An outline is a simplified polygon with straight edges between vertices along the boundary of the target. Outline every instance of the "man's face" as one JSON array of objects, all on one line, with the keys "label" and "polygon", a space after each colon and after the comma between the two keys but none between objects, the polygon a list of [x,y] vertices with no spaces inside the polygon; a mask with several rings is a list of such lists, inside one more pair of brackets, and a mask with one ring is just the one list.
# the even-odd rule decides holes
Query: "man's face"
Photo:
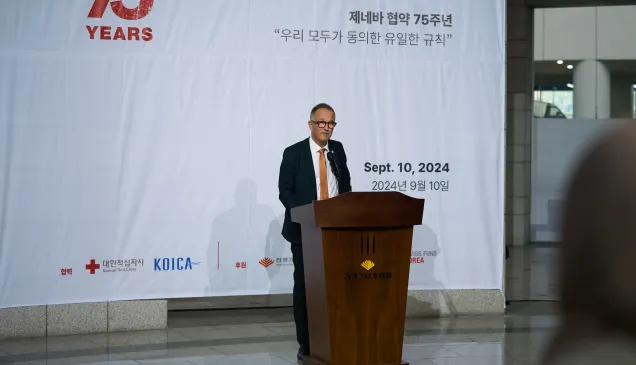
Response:
[{"label": "man's face", "polygon": [[309,121],[308,125],[310,129],[312,137],[316,142],[321,142],[325,145],[331,137],[333,132],[333,127],[335,127],[335,117],[334,113],[330,109],[322,108],[317,110],[314,114],[313,121]]}]

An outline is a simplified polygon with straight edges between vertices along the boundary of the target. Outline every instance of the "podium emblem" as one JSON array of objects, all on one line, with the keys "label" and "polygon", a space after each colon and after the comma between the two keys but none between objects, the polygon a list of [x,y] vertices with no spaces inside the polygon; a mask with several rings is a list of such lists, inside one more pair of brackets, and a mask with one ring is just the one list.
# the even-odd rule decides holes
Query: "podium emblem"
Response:
[{"label": "podium emblem", "polygon": [[369,270],[375,266],[374,262],[373,262],[370,260],[365,260],[365,261],[361,263],[361,266],[368,271]]}]

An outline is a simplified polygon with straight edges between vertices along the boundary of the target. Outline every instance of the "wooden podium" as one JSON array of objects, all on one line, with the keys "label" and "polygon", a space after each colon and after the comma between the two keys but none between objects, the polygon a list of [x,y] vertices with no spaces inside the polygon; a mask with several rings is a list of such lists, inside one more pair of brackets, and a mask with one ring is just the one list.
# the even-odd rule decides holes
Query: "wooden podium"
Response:
[{"label": "wooden podium", "polygon": [[402,352],[411,252],[413,226],[422,224],[424,200],[412,198],[397,192],[358,192],[344,194],[337,197],[294,208],[291,212],[293,222],[301,223],[302,233],[311,356],[306,356],[303,363],[311,365],[397,365],[408,363],[402,361]]}]

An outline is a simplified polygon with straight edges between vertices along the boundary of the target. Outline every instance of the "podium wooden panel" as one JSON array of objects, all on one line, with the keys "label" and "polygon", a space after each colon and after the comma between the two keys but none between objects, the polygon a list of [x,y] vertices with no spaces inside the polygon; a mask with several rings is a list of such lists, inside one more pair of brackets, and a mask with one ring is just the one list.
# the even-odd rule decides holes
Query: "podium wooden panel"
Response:
[{"label": "podium wooden panel", "polygon": [[422,224],[424,200],[412,198],[397,192],[360,192],[347,194],[292,209],[292,220],[302,225],[303,248],[311,355],[303,359],[306,365],[391,365],[408,364],[401,359],[403,342],[412,240],[413,226]]}]

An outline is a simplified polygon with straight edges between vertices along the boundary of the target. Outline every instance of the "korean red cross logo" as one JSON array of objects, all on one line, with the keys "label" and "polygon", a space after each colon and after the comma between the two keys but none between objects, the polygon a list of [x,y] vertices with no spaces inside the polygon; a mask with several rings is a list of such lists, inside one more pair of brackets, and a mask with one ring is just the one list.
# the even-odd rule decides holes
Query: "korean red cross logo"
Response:
[{"label": "korean red cross logo", "polygon": [[86,264],[86,270],[88,270],[92,276],[93,275],[94,275],[96,271],[100,269],[100,264],[97,264],[95,259],[91,259],[89,264]]},{"label": "korean red cross logo", "polygon": [[[109,5],[114,15],[123,20],[132,21],[140,20],[148,16],[154,5],[154,0],[138,0],[138,7],[130,8],[123,4],[123,0],[94,0],[93,4],[88,14],[88,19],[103,19]],[[119,26],[115,27],[107,25],[86,25],[91,40],[112,40],[135,41],[151,41],[153,38],[152,28],[148,27],[139,28],[135,26],[125,27]]]}]

